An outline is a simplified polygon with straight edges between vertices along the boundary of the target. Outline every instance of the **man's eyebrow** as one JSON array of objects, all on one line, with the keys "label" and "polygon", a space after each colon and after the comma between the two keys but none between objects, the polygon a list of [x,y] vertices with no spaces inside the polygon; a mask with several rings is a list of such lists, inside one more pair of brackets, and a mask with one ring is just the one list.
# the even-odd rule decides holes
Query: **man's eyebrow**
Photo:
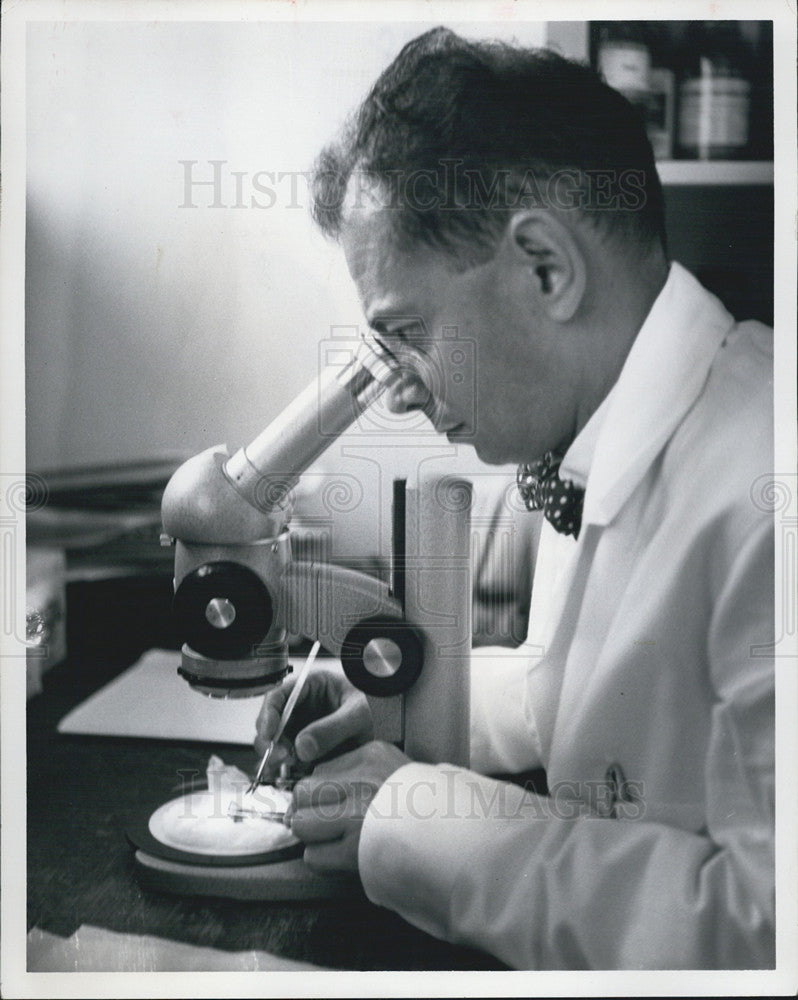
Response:
[{"label": "man's eyebrow", "polygon": [[366,317],[369,327],[377,333],[392,336],[400,336],[406,328],[423,326],[423,322],[420,317],[414,314],[401,312],[390,314],[378,314]]},{"label": "man's eyebrow", "polygon": [[369,328],[375,332],[381,334],[386,333],[387,328],[384,320],[378,317],[367,317],[366,318]]}]

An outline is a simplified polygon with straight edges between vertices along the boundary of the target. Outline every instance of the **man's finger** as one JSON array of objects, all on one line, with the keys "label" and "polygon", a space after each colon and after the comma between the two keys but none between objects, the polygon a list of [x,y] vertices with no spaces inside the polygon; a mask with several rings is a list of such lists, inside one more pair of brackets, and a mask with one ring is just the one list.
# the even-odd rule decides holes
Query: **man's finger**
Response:
[{"label": "man's finger", "polygon": [[268,741],[277,730],[287,698],[295,683],[295,679],[291,678],[267,694],[262,703],[256,723],[256,729],[259,736]]},{"label": "man's finger", "polygon": [[346,698],[340,707],[334,712],[306,726],[297,736],[295,742],[295,751],[301,761],[312,762],[332,751],[346,741],[352,739],[362,742],[370,739],[373,729],[371,712],[365,696],[358,692]]},{"label": "man's finger", "polygon": [[358,873],[357,853],[358,849],[358,837],[353,835],[344,837],[336,841],[310,845],[305,848],[304,857],[305,864],[313,870],[322,873],[331,873],[350,872],[354,874]]},{"label": "man's finger", "polygon": [[291,818],[291,831],[304,843],[320,843],[341,838],[352,826],[355,821],[351,815],[351,811],[346,808],[346,802],[339,802],[331,804],[298,810],[294,812]]},{"label": "man's finger", "polygon": [[362,766],[364,747],[358,748],[317,765],[313,772],[296,783],[293,790],[293,800],[295,808],[303,808],[317,803],[327,803],[341,800],[351,796],[357,791],[361,783],[359,776]]},{"label": "man's finger", "polygon": [[347,797],[347,786],[342,781],[314,773],[296,783],[293,790],[293,805],[295,810],[321,807],[343,802]]},{"label": "man's finger", "polygon": [[[263,733],[259,730],[256,734],[253,744],[256,753],[260,758],[264,754],[267,748],[272,741],[271,736]],[[276,726],[272,728],[276,730]]]},{"label": "man's finger", "polygon": [[[263,774],[263,781],[272,778],[278,774],[281,764],[291,756],[291,748],[289,743],[280,740],[278,744],[274,746]],[[257,737],[254,742],[254,749],[258,767],[271,741]]]}]

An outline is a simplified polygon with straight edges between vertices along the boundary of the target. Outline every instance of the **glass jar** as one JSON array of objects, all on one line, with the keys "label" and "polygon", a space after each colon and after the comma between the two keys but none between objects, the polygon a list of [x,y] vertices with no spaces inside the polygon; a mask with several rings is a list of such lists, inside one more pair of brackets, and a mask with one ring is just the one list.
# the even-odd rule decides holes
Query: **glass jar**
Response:
[{"label": "glass jar", "polygon": [[751,97],[751,85],[745,74],[745,64],[741,56],[741,40],[729,22],[709,22],[695,40],[696,50],[688,74],[680,86],[678,139],[682,155],[698,159],[733,159],[743,157],[748,150]]}]

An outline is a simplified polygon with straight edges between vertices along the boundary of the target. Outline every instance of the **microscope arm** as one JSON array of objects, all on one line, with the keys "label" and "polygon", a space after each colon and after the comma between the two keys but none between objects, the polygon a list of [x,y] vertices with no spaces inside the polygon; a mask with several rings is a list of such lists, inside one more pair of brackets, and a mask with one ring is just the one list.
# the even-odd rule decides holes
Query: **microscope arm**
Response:
[{"label": "microscope arm", "polygon": [[405,618],[402,605],[383,582],[360,572],[331,564],[295,562],[284,568],[279,594],[278,615],[281,624],[288,632],[318,639],[329,652],[340,658],[345,672],[351,681],[368,695],[381,699],[401,693],[416,682],[424,662],[424,645],[421,635]]},{"label": "microscope arm", "polygon": [[302,562],[292,562],[287,566],[282,578],[279,595],[282,623],[288,632],[316,639],[333,655],[339,656],[348,634],[355,625],[366,619],[379,617],[399,621],[403,618],[401,603],[390,595],[387,584],[360,572],[331,564]]}]

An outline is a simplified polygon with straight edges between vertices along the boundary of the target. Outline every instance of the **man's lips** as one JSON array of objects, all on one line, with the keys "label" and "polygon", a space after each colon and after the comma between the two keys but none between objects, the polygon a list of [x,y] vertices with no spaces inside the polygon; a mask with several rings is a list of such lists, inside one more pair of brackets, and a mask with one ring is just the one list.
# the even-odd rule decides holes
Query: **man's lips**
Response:
[{"label": "man's lips", "polygon": [[464,423],[461,423],[445,430],[444,433],[450,441],[451,439],[470,436],[470,431]]}]

